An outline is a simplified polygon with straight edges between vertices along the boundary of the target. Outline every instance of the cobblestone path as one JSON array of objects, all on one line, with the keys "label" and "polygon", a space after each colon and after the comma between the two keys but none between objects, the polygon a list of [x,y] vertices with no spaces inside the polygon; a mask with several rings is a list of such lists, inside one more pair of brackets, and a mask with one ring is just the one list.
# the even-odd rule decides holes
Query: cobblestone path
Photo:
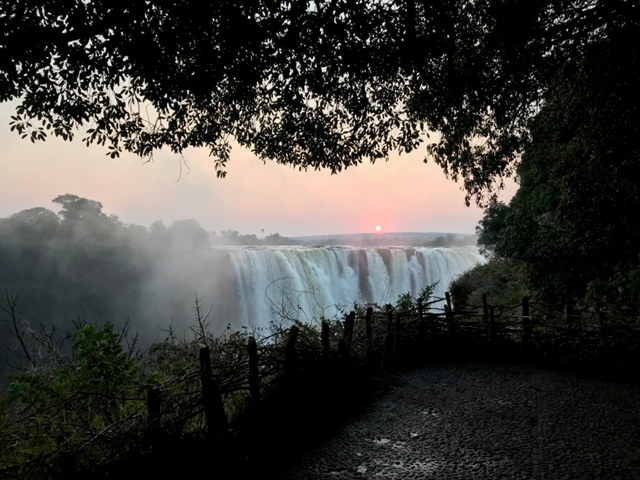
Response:
[{"label": "cobblestone path", "polygon": [[503,366],[488,364],[437,364],[413,372],[398,374],[398,385],[363,409],[362,413],[334,437],[299,459],[287,473],[285,479],[439,479],[600,480],[640,480],[640,386],[587,379],[570,374],[523,366]]}]

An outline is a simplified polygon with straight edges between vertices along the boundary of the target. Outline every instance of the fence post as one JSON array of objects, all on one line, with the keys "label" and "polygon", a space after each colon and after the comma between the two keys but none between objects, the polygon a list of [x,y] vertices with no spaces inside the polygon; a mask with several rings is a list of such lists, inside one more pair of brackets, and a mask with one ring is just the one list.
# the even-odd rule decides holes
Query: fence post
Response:
[{"label": "fence post", "polygon": [[493,340],[497,337],[497,335],[495,317],[495,309],[492,305],[490,308],[489,306],[489,335],[492,341]]},{"label": "fence post", "polygon": [[485,329],[485,332],[490,335],[489,313],[489,309],[488,305],[487,294],[483,292],[482,296],[483,310],[483,321]]},{"label": "fence post", "polygon": [[398,365],[398,343],[400,335],[400,328],[401,314],[397,312],[394,319],[395,321],[394,327],[393,346],[393,366],[395,370]]},{"label": "fence post", "polygon": [[323,320],[321,324],[321,346],[322,344],[321,354],[322,358],[326,361],[328,361],[330,354],[330,331],[329,324]]},{"label": "fence post", "polygon": [[353,333],[355,321],[355,312],[351,311],[347,316],[345,320],[345,325],[344,338],[345,340],[347,357],[349,356],[351,349],[353,337]]},{"label": "fence post", "polygon": [[456,325],[454,320],[453,313],[448,304],[444,306],[445,313],[445,317],[447,321],[447,330],[450,340],[455,341],[456,337]]},{"label": "fence post", "polygon": [[392,357],[394,354],[395,346],[393,318],[393,311],[391,305],[386,305],[387,320],[387,324],[385,342],[384,350],[382,358],[382,366],[383,370],[387,369],[393,365]]},{"label": "fence post", "polygon": [[220,394],[218,385],[213,376],[211,366],[210,352],[209,347],[205,346],[200,348],[200,372],[203,394],[204,409],[208,431],[211,434],[217,435],[224,438],[228,437],[229,432],[226,415]]},{"label": "fence post", "polygon": [[296,348],[296,343],[299,332],[299,328],[295,325],[290,328],[288,337],[286,343],[285,349],[284,372],[289,378],[297,373],[298,363],[298,358]]},{"label": "fence post", "polygon": [[445,295],[446,300],[445,311],[445,317],[447,321],[447,327],[450,339],[450,340],[455,341],[456,337],[456,327],[453,314],[451,298],[449,292],[446,292]]},{"label": "fence post", "polygon": [[530,345],[532,337],[532,322],[530,312],[529,297],[525,296],[522,299],[522,314],[523,336],[523,341],[526,346]]},{"label": "fence post", "polygon": [[452,310],[452,306],[451,297],[449,292],[445,292],[445,297],[447,306],[449,310]]},{"label": "fence post", "polygon": [[373,311],[372,307],[368,307],[365,314],[365,322],[366,340],[366,344],[367,358],[370,363],[373,359],[372,338],[372,315]]},{"label": "fence post", "polygon": [[418,344],[421,345],[424,343],[426,336],[426,326],[425,321],[423,315],[423,298],[421,297],[417,299],[417,304],[418,320],[419,320],[418,327]]},{"label": "fence post", "polygon": [[250,335],[248,342],[249,366],[249,383],[251,403],[256,408],[260,403],[260,387],[258,365],[258,355],[256,339]]}]

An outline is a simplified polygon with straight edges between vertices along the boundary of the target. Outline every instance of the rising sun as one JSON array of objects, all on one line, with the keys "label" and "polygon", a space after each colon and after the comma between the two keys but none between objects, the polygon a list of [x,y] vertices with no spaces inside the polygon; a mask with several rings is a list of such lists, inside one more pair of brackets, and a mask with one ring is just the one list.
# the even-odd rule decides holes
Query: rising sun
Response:
[{"label": "rising sun", "polygon": [[377,232],[381,232],[382,228],[380,225],[376,225],[374,229]]}]

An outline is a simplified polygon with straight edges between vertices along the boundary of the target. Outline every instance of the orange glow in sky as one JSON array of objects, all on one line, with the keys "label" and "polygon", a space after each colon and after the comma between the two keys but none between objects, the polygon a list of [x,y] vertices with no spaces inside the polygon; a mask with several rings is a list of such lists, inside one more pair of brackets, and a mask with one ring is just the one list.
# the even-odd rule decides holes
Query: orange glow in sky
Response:
[{"label": "orange glow in sky", "polygon": [[[185,152],[186,165],[175,155],[167,151],[156,152],[153,163],[127,153],[116,159],[106,157],[107,148],[98,146],[87,147],[79,140],[84,136],[81,131],[76,134],[77,141],[67,142],[51,137],[45,142],[32,143],[11,132],[8,125],[13,104],[0,104],[0,217],[5,217],[24,209],[40,206],[56,211],[59,207],[50,201],[60,194],[70,193],[102,202],[105,213],[118,215],[121,221],[149,226],[154,220],[163,219],[167,225],[178,219],[195,218],[207,230],[217,231],[231,229],[246,234],[268,235],[274,233],[288,236],[370,232],[371,225],[384,226],[386,232],[437,232],[472,233],[483,211],[475,206],[466,207],[460,185],[448,180],[434,162],[423,163],[424,146],[407,155],[393,155],[388,162],[379,161],[374,165],[367,162],[333,176],[327,171],[300,171],[271,161],[265,164],[248,150],[236,147],[232,151],[225,180],[216,178],[214,163],[205,149],[192,149]],[[511,185],[503,197],[509,200],[516,189]]]}]

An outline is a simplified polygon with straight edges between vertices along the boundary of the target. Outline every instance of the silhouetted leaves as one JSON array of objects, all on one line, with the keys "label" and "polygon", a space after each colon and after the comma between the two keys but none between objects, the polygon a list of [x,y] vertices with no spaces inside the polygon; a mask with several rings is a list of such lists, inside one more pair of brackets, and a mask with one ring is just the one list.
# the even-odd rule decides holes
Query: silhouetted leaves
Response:
[{"label": "silhouetted leaves", "polygon": [[640,224],[636,218],[640,207],[640,150],[637,143],[640,133],[640,91],[637,87],[637,73],[640,69],[640,50],[636,47],[639,29],[629,28],[610,32],[607,39],[584,49],[583,55],[569,61],[559,72],[539,113],[531,122],[531,141],[527,146],[519,169],[520,189],[509,205],[504,221],[495,223],[496,206],[488,209],[482,222],[481,239],[491,232],[491,243],[498,255],[524,263],[529,279],[544,298],[560,303],[573,303],[588,298],[593,308],[614,304],[632,314],[637,313],[640,240]]},{"label": "silhouetted leaves", "polygon": [[220,176],[225,176],[232,138],[266,160],[273,160],[299,168],[328,169],[334,173],[367,160],[387,159],[390,151],[413,151],[427,139],[427,129],[441,133],[426,149],[451,177],[463,180],[469,197],[478,200],[502,176],[512,174],[527,137],[527,122],[537,111],[560,66],[581,54],[585,47],[627,25],[638,25],[638,7],[629,0],[509,0],[444,0],[425,2],[412,0],[334,1],[226,0],[205,3],[134,0],[129,2],[3,1],[0,18],[0,101],[19,100],[10,128],[31,141],[43,140],[48,132],[70,141],[79,126],[85,142],[108,145],[110,157],[128,151],[146,157],[163,147],[179,153],[189,147],[208,147]]}]

